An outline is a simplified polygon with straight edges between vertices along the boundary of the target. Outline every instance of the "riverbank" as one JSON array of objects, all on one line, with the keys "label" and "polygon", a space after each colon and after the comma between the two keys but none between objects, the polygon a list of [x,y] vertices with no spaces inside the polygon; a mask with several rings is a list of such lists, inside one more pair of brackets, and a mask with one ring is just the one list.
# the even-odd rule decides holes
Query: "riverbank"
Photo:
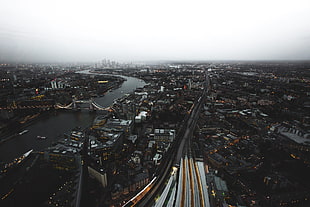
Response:
[{"label": "riverbank", "polygon": [[[35,151],[41,150],[51,146],[51,145],[59,140],[59,138],[69,131],[78,126],[84,128],[89,126],[93,121],[96,116],[96,113],[90,113],[87,111],[81,111],[75,112],[70,110],[66,111],[60,110],[53,110],[52,113],[47,113],[47,116],[41,116],[25,125],[21,128],[17,127],[10,131],[10,135],[13,135],[26,129],[30,131],[26,133],[7,140],[0,145],[0,160],[4,162],[8,162],[23,153],[32,149]],[[94,98],[96,103],[103,107],[108,107],[112,105],[114,101],[132,92],[137,88],[144,88],[145,82],[140,79],[128,76],[122,76],[126,79],[121,86],[121,87],[113,89],[108,92],[103,96]],[[48,138],[44,140],[38,140],[36,136],[43,136]],[[5,134],[2,134],[1,138],[9,138],[2,136]]]},{"label": "riverbank", "polygon": [[[12,139],[20,136],[18,133],[24,130],[31,125],[35,123],[42,118],[45,117],[52,112],[53,114],[55,111],[55,109],[51,109],[47,111],[41,111],[35,112],[30,110],[28,115],[26,111],[21,111],[26,113],[22,116],[20,112],[16,112],[16,114],[19,114],[19,118],[12,117],[12,119],[6,120],[6,122],[2,128],[1,127],[0,140],[0,145]],[[91,93],[95,91],[90,91],[87,93],[91,96],[95,97],[99,97],[101,98],[112,91],[117,89],[121,87],[126,80],[126,78],[122,77],[116,77],[115,75],[115,82],[108,82],[108,85],[105,87],[99,87],[95,94],[91,95],[93,94]],[[90,97],[82,97],[82,99],[88,98]],[[101,88],[101,90],[98,89]],[[91,74],[86,74],[89,75]],[[30,109],[33,110],[35,109]]]}]

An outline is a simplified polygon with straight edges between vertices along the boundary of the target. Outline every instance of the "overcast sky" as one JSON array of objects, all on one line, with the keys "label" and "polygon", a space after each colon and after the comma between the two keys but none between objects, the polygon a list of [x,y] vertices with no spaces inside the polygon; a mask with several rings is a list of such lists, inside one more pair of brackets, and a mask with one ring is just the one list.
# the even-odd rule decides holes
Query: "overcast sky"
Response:
[{"label": "overcast sky", "polygon": [[121,61],[169,60],[261,60],[310,59],[310,0],[305,0],[0,0],[0,61],[32,61],[36,62],[89,61],[98,61],[106,58]]}]

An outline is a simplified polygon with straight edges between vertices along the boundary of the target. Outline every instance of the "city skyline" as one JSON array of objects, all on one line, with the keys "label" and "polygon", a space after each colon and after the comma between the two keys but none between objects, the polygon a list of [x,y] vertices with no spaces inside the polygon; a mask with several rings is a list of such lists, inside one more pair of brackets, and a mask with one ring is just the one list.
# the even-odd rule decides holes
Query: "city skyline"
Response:
[{"label": "city skyline", "polygon": [[1,83],[0,122],[0,206],[73,206],[77,207],[114,206],[156,206],[204,206],[208,207],[225,206],[281,207],[286,206],[309,206],[310,200],[310,148],[309,109],[310,105],[308,87],[310,62],[286,62],[178,63],[146,65],[138,64],[133,67],[123,67],[117,64],[107,67],[112,61],[105,60],[102,67],[93,67],[89,64],[0,64]]},{"label": "city skyline", "polygon": [[310,60],[310,12],[309,14],[310,5],[306,0],[290,1],[246,1],[242,0],[230,1],[225,0],[219,1],[161,1],[147,2],[138,0],[132,1],[93,1],[89,2],[79,1],[52,1],[44,2],[32,0],[26,2],[16,0],[3,3],[0,9],[0,62],[77,62],[98,61],[106,58],[118,61],[127,61],[210,60]]}]

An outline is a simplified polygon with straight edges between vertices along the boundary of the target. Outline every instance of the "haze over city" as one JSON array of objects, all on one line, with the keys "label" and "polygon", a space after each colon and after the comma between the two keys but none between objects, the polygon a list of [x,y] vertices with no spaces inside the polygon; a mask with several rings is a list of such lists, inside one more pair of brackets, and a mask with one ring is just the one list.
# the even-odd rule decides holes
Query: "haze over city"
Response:
[{"label": "haze over city", "polygon": [[310,2],[305,0],[290,1],[286,0],[262,1],[231,0],[209,1],[178,1],[174,0],[144,1],[140,0],[126,1],[117,0],[113,1],[70,1],[48,1],[30,0],[26,1],[12,0],[10,1],[2,1],[0,11],[0,62],[39,62],[98,61],[104,58],[114,59],[120,61],[179,60],[305,60],[310,58]]},{"label": "haze over city", "polygon": [[21,207],[112,207],[197,207],[281,207],[310,206],[310,30],[310,0],[186,0],[159,0],[155,1],[137,0],[84,0],[26,0],[0,1],[0,206]]}]

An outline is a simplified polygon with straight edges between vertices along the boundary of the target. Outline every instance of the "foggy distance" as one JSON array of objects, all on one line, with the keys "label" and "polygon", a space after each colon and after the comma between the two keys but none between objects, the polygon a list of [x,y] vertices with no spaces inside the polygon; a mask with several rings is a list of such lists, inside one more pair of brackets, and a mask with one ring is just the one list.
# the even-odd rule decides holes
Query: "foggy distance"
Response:
[{"label": "foggy distance", "polygon": [[204,1],[200,0],[188,1],[165,0],[153,1],[144,1],[140,0],[126,1],[117,0],[113,1],[71,1],[46,1],[32,0],[24,1],[16,0],[6,1],[2,0],[0,10],[0,62],[41,62],[96,61],[106,58],[122,61],[167,60],[304,60],[310,58],[310,3],[306,0],[288,1],[278,0],[270,1],[264,0],[257,1],[236,0]]}]

